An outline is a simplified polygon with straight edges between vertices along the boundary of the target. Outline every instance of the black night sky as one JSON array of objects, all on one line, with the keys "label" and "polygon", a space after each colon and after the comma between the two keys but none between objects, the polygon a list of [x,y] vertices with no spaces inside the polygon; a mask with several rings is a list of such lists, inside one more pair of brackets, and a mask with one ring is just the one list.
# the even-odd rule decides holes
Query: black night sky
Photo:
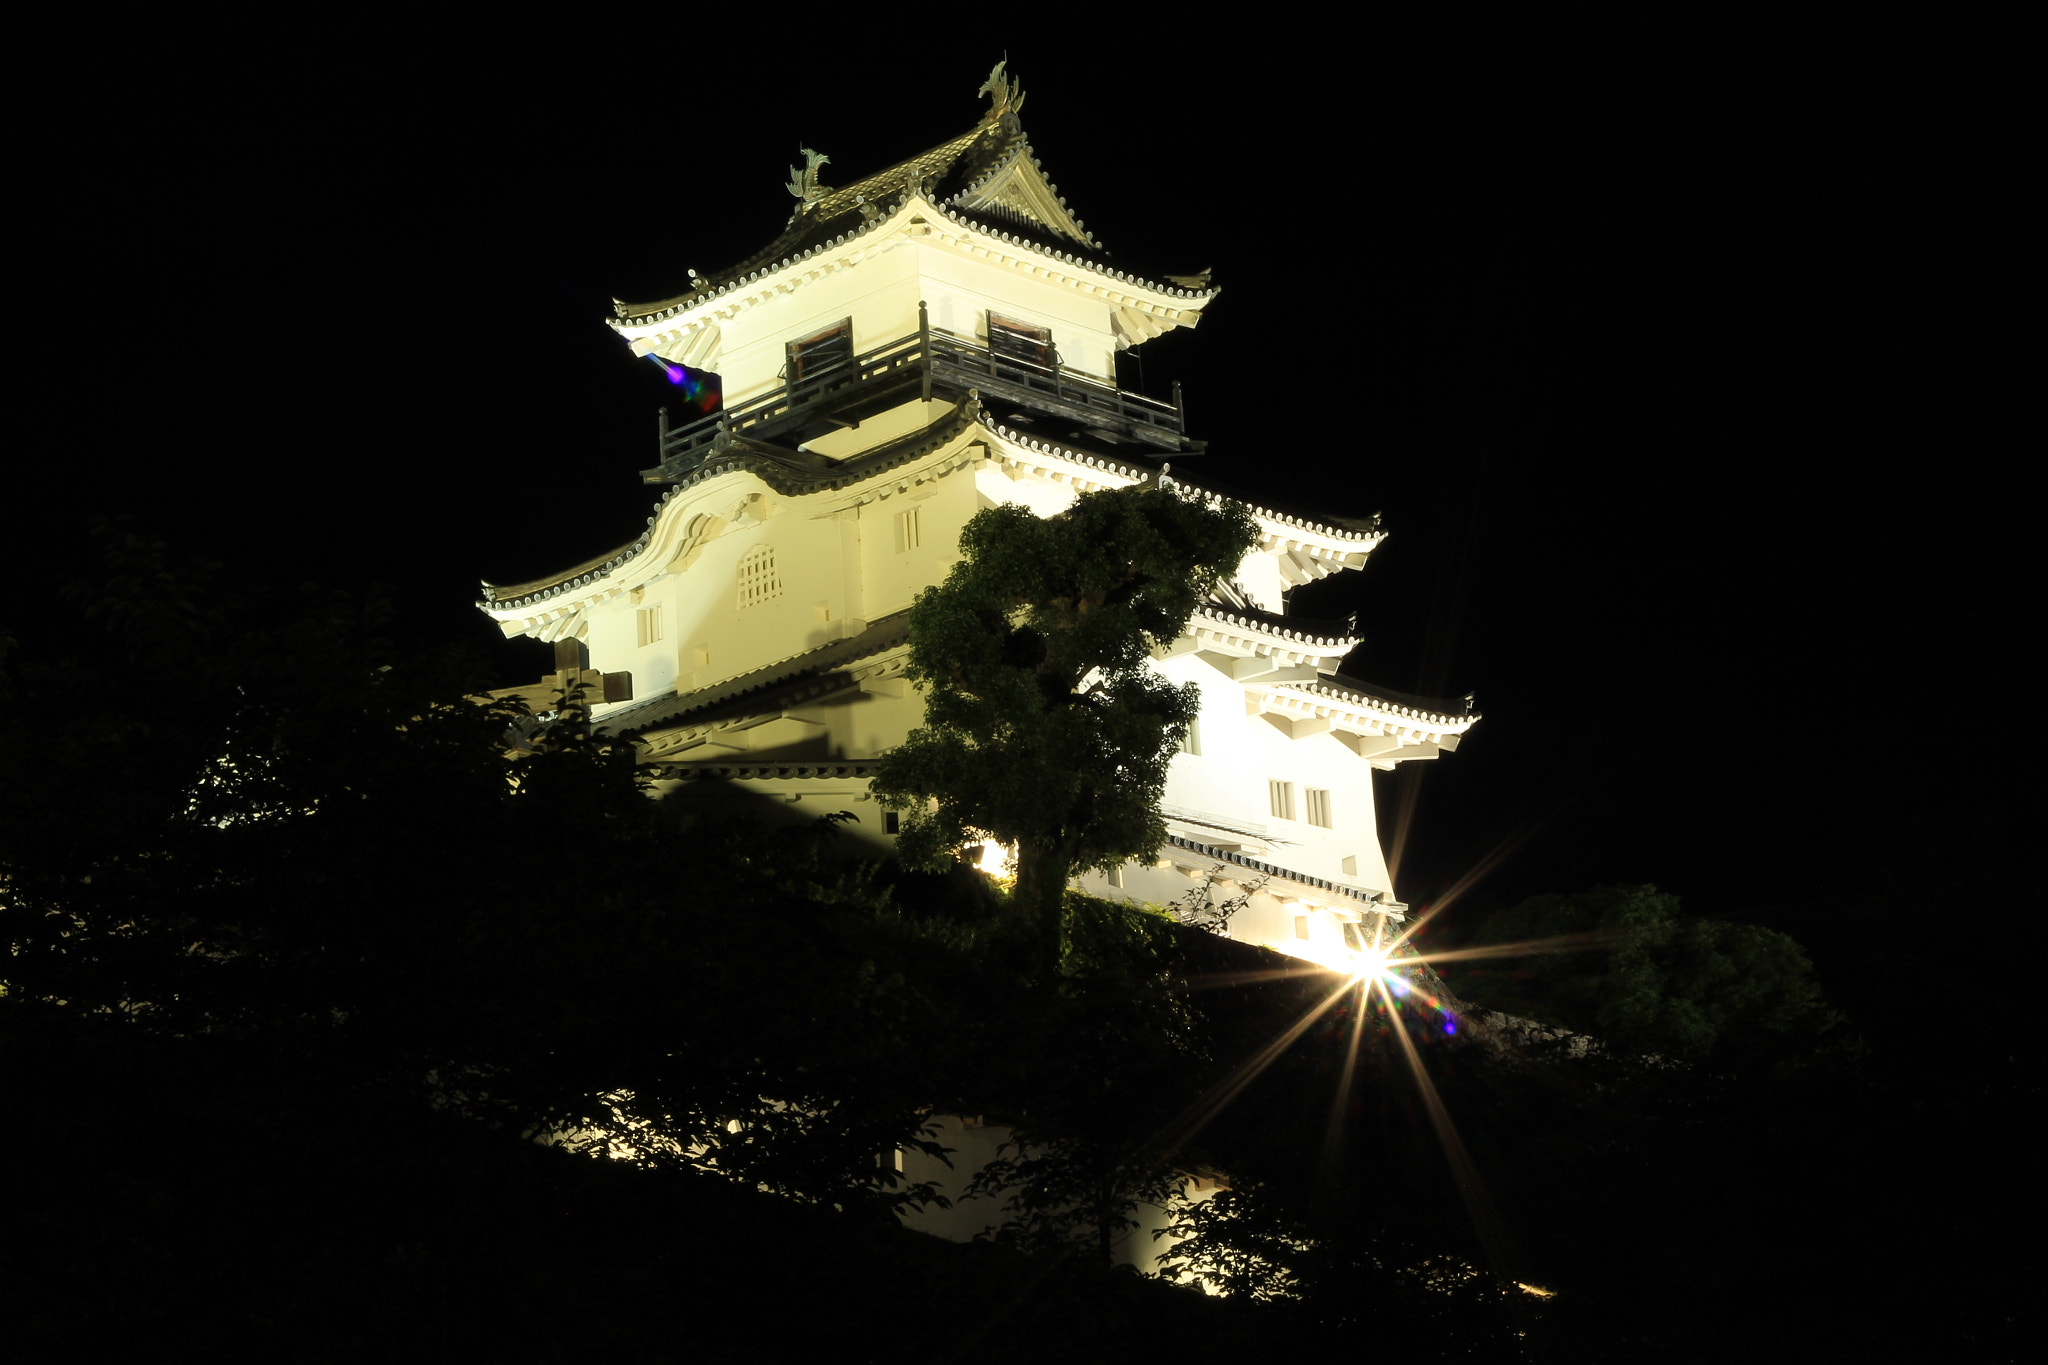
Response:
[{"label": "black night sky", "polygon": [[[1936,941],[1943,961],[2003,953],[2040,808],[2019,659],[2027,620],[2012,432],[1994,415],[2017,367],[1992,322],[2010,285],[2014,191],[1970,130],[2010,124],[2008,96],[1900,43],[1884,64],[1647,40],[1633,62],[1546,63],[1360,31],[1341,43],[1233,43],[1219,32],[1051,40],[995,31],[908,43],[791,47],[669,37],[605,55],[389,56],[135,70],[50,115],[29,146],[17,436],[4,521],[24,642],[64,622],[36,596],[82,550],[89,517],[125,514],[254,578],[394,588],[404,648],[465,639],[500,650],[505,684],[539,673],[538,647],[504,643],[471,605],[478,580],[534,577],[632,538],[655,498],[640,482],[666,386],[605,327],[610,297],[657,298],[774,236],[790,208],[782,183],[802,144],[830,154],[826,183],[844,183],[966,129],[980,113],[974,89],[1005,48],[1028,93],[1023,123],[1060,190],[1122,263],[1147,274],[1213,269],[1223,292],[1198,330],[1154,341],[1124,378],[1162,396],[1177,377],[1208,455],[1175,471],[1289,511],[1384,516],[1393,535],[1365,572],[1300,592],[1294,610],[1338,619],[1356,606],[1368,641],[1348,671],[1405,691],[1476,696],[1486,718],[1459,753],[1383,787],[1386,829],[1412,809],[1397,890],[1416,906],[1454,897],[1444,923],[1541,891],[1654,881],[1698,911],[1782,927],[1810,946],[1829,989],[1875,1031],[1900,989],[1893,956]],[[147,685],[109,680],[139,706]]]}]

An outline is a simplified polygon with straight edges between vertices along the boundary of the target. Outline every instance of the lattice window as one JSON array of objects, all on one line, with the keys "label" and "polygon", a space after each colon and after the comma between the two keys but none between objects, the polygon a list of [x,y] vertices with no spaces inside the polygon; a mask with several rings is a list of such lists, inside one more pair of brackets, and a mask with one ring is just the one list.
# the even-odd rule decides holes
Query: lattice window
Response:
[{"label": "lattice window", "polygon": [[901,554],[916,550],[921,544],[920,508],[912,507],[896,514],[894,519],[895,547],[897,553]]},{"label": "lattice window", "polygon": [[1199,756],[1201,752],[1199,728],[1199,716],[1190,719],[1187,729],[1180,741],[1179,752]]},{"label": "lattice window", "polygon": [[1294,787],[1292,783],[1273,780],[1269,780],[1269,798],[1270,812],[1275,818],[1294,819]]},{"label": "lattice window", "polygon": [[769,546],[759,546],[745,553],[739,564],[737,598],[737,609],[744,610],[782,595],[783,587],[777,568],[773,548]]},{"label": "lattice window", "polygon": [[1327,790],[1310,788],[1305,791],[1306,805],[1306,819],[1310,824],[1326,828],[1332,828],[1331,794]]},{"label": "lattice window", "polygon": [[636,634],[638,646],[644,647],[660,641],[663,637],[662,606],[658,604],[639,609],[636,613]]}]

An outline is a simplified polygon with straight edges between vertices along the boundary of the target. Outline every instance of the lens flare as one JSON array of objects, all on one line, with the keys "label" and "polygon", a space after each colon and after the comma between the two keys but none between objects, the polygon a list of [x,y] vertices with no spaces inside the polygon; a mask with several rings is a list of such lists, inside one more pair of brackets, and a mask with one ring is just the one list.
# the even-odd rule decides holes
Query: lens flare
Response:
[{"label": "lens flare", "polygon": [[717,374],[707,371],[695,370],[666,360],[658,355],[650,353],[646,357],[661,369],[666,380],[681,390],[685,403],[703,413],[715,412],[722,405],[722,382]]},{"label": "lens flare", "polygon": [[1374,945],[1355,954],[1352,976],[1359,980],[1376,980],[1384,978],[1388,969],[1388,953]]}]

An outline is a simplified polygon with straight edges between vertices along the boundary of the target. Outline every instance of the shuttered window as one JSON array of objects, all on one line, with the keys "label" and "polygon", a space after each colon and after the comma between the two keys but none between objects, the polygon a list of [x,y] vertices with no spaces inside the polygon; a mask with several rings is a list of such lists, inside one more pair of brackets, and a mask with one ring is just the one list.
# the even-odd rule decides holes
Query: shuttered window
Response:
[{"label": "shuttered window", "polygon": [[830,328],[789,344],[788,377],[792,384],[815,377],[834,367],[851,361],[853,355],[851,323],[850,318]]},{"label": "shuttered window", "polygon": [[992,352],[1000,358],[1025,362],[1049,369],[1056,362],[1049,329],[1030,325],[990,313],[988,317],[989,344]]}]

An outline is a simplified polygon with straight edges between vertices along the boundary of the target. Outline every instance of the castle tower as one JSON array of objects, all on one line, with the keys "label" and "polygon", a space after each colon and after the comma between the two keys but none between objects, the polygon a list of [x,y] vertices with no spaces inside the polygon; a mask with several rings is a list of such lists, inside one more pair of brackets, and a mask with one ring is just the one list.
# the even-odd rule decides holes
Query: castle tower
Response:
[{"label": "castle tower", "polygon": [[[618,303],[612,324],[634,353],[662,364],[694,404],[664,419],[657,460],[642,477],[665,488],[643,532],[614,551],[537,582],[487,586],[481,606],[507,633],[557,642],[561,681],[592,684],[593,718],[609,732],[638,736],[659,790],[693,786],[760,800],[791,817],[855,811],[861,835],[886,842],[895,823],[867,793],[878,760],[921,722],[921,699],[906,681],[908,609],[917,591],[948,573],[963,525],[982,507],[1014,502],[1052,516],[1085,491],[1172,479],[1172,457],[1195,450],[1178,405],[1119,388],[1113,356],[1176,327],[1195,327],[1217,293],[1204,275],[1145,277],[1117,268],[1056,191],[1018,122],[1019,91],[996,71],[982,121],[951,141],[838,189],[823,184],[827,159],[810,152],[789,179],[796,207],[782,236],[743,262],[692,277],[684,293],[652,304]],[[1164,808],[1171,839],[1156,862],[1083,882],[1094,893],[1176,905],[1197,921],[1230,912],[1229,934],[1335,966],[1374,924],[1402,919],[1376,831],[1372,773],[1454,749],[1475,718],[1463,707],[1403,697],[1339,673],[1357,638],[1347,624],[1307,624],[1285,614],[1290,587],[1362,566],[1382,538],[1378,526],[1332,525],[1251,506],[1262,536],[1232,582],[1156,658],[1166,677],[1200,687],[1203,711],[1171,772]]]}]

